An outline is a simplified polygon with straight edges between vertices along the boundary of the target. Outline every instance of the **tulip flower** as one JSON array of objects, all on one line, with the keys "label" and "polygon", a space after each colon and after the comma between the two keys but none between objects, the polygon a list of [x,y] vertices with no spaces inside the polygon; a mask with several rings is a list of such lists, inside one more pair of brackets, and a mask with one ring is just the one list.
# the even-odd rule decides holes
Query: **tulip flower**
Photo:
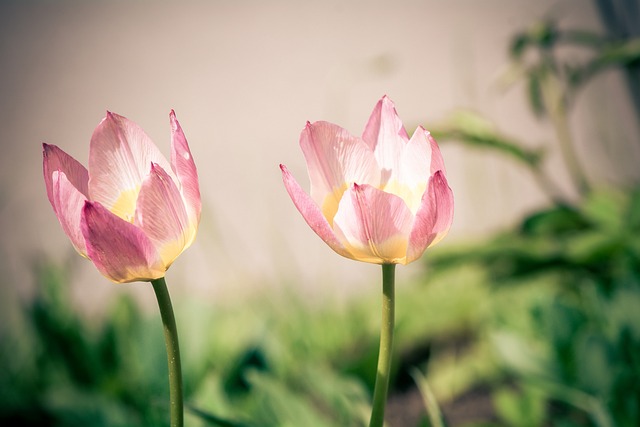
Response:
[{"label": "tulip flower", "polygon": [[381,427],[384,422],[384,412],[389,380],[394,324],[395,264],[407,264],[420,258],[427,248],[436,244],[447,234],[453,220],[453,194],[447,183],[444,163],[438,145],[430,133],[419,126],[410,139],[391,100],[385,96],[375,106],[361,137],[355,137],[339,126],[323,121],[307,124],[300,136],[300,144],[306,161],[310,182],[310,195],[305,192],[284,165],[280,166],[285,187],[295,205],[313,231],[337,253],[350,259],[383,265],[383,293],[380,347],[370,423],[370,427]]},{"label": "tulip flower", "polygon": [[300,145],[306,160],[311,186],[310,197],[298,184],[285,166],[281,165],[284,184],[295,205],[311,228],[337,253],[351,259],[378,264],[407,264],[419,258],[427,247],[435,245],[447,234],[453,219],[453,196],[446,179],[444,164],[438,145],[429,132],[418,126],[410,140],[392,102],[386,95],[377,104],[371,115],[361,138],[355,137],[339,126],[326,122],[307,123],[300,137]]},{"label": "tulip flower", "polygon": [[139,126],[126,118],[109,112],[94,131],[90,143],[88,169],[55,145],[43,144],[43,167],[47,196],[60,223],[75,249],[83,256],[89,259],[104,276],[115,283],[150,281],[157,298],[163,323],[169,368],[170,406],[171,427],[183,426],[183,405],[182,378],[176,322],[164,276],[173,261],[194,241],[200,217],[201,204],[197,172],[186,138],[172,110],[171,112],[171,164],[167,160]]},{"label": "tulip flower", "polygon": [[124,117],[109,112],[96,128],[90,142],[88,170],[77,161],[55,145],[43,144],[44,160],[43,166],[47,195],[60,224],[78,252],[92,261],[99,271],[113,282],[149,281],[163,277],[171,264],[195,239],[201,208],[197,171],[182,129],[172,111],[170,115],[172,134],[171,165],[140,127]]}]

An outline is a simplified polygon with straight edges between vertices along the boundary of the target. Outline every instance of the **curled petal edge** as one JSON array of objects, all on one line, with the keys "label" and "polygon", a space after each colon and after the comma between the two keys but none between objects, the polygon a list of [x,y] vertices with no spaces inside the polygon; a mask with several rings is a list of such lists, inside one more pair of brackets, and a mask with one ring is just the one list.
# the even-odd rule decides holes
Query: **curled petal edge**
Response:
[{"label": "curled petal edge", "polygon": [[87,199],[69,180],[64,172],[57,170],[52,173],[52,194],[54,210],[63,230],[70,240],[77,252],[84,257],[87,257],[85,240],[81,230],[81,219],[83,206]]},{"label": "curled petal edge", "polygon": [[318,236],[337,253],[348,258],[354,258],[350,253],[338,239],[318,206],[304,190],[300,186],[285,166],[281,164],[280,167],[284,184],[286,189],[294,204],[307,223]]},{"label": "curled petal edge", "polygon": [[445,237],[449,230],[453,221],[454,200],[452,191],[449,186],[443,171],[437,171],[430,179],[427,190],[423,196],[421,205],[416,215],[410,236],[407,254],[406,263],[409,263],[419,258],[427,248],[433,246]]},{"label": "curled petal edge", "polygon": [[55,145],[43,143],[43,171],[48,198],[55,211],[56,208],[53,195],[53,172],[58,171],[64,173],[70,183],[81,193],[88,198],[88,182],[89,178],[87,169],[74,158]]},{"label": "curled petal edge", "polygon": [[199,223],[201,211],[201,199],[197,169],[186,138],[173,110],[170,113],[171,135],[171,166],[180,183],[181,192],[185,201],[186,207],[190,218],[190,222],[197,224]]}]

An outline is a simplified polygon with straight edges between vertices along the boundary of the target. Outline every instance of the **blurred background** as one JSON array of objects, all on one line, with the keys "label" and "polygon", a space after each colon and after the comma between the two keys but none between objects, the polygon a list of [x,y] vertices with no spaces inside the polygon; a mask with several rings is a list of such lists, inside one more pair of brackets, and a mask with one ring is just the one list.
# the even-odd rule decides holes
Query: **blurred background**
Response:
[{"label": "blurred background", "polygon": [[285,163],[305,188],[309,182],[298,138],[306,121],[328,120],[360,135],[376,101],[385,93],[392,99],[410,134],[419,124],[432,131],[441,145],[456,203],[455,221],[449,236],[417,262],[398,269],[397,343],[388,418],[389,426],[464,425],[529,426],[640,426],[640,125],[640,5],[634,0],[458,1],[247,2],[2,1],[0,9],[0,125],[3,130],[0,164],[0,419],[3,425],[73,426],[78,425],[140,426],[165,425],[167,418],[166,360],[155,300],[148,284],[112,285],[72,249],[47,201],[41,170],[41,142],[56,144],[86,165],[91,132],[109,109],[140,124],[165,154],[169,155],[169,110],[175,108],[198,166],[204,209],[197,241],[172,267],[167,276],[180,328],[190,425],[257,426],[365,426],[375,370],[379,321],[380,268],[336,256],[307,226],[283,189],[278,163]]}]

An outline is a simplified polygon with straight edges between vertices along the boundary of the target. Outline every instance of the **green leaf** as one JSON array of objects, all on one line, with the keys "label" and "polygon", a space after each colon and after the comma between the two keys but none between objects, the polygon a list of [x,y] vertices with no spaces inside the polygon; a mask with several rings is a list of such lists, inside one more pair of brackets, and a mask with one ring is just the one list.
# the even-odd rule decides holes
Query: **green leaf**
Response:
[{"label": "green leaf", "polygon": [[624,220],[629,200],[627,195],[618,191],[600,191],[590,194],[583,205],[581,210],[586,219],[601,229],[613,232],[613,231],[620,230],[626,227]]},{"label": "green leaf", "polygon": [[496,131],[491,123],[477,113],[470,111],[460,110],[453,113],[443,125],[432,128],[432,133],[437,140],[455,140],[467,145],[471,146],[491,149],[513,158],[530,167],[536,167],[542,161],[542,153],[538,150],[532,150],[524,148],[522,144],[515,140],[505,136]]},{"label": "green leaf", "polygon": [[558,33],[559,41],[571,45],[576,45],[588,47],[595,49],[599,49],[607,43],[606,38],[599,34],[590,31],[570,29],[572,30],[565,30]]},{"label": "green leaf", "polygon": [[257,424],[246,423],[238,421],[231,420],[220,417],[209,412],[195,407],[191,405],[186,405],[188,411],[192,413],[196,416],[200,418],[208,424],[213,426],[224,427],[258,427]]},{"label": "green leaf", "polygon": [[597,55],[593,58],[580,69],[576,70],[573,80],[574,85],[579,85],[584,84],[592,78],[602,72],[612,67],[621,67],[625,68],[640,63],[640,38],[636,37],[622,42],[617,42],[611,43],[600,50]]},{"label": "green leaf", "polygon": [[553,237],[582,231],[590,228],[590,224],[580,211],[570,206],[562,205],[552,207],[548,209],[536,212],[530,215],[523,220],[520,228],[524,235],[539,236],[549,236]]},{"label": "green leaf", "polygon": [[446,424],[441,412],[440,407],[434,394],[425,377],[419,369],[414,368],[411,374],[420,391],[430,422],[430,426],[435,427],[446,427]]},{"label": "green leaf", "polygon": [[523,390],[515,390],[506,387],[500,389],[494,393],[493,398],[494,405],[498,414],[509,426],[518,427],[535,427],[543,425],[545,416],[545,401],[539,393],[527,388]]},{"label": "green leaf", "polygon": [[525,34],[520,33],[513,37],[509,50],[510,54],[513,59],[518,60],[522,57],[525,49],[529,46],[530,42],[529,37]]}]

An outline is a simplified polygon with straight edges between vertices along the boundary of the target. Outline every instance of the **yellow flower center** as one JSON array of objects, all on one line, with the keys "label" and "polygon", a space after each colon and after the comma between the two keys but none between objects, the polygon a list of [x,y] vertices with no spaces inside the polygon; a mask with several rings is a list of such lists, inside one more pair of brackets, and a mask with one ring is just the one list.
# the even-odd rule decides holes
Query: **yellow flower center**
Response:
[{"label": "yellow flower center", "polygon": [[[404,200],[411,212],[415,215],[421,204],[422,197],[426,189],[426,184],[421,183],[412,187],[394,180],[387,183],[379,189],[395,195]],[[341,187],[334,189],[333,193],[327,195],[324,200],[321,207],[323,215],[327,220],[331,227],[333,227],[333,220],[338,210],[340,201],[349,184],[344,183]]]},{"label": "yellow flower center", "polygon": [[136,187],[137,188],[122,191],[119,197],[111,207],[110,211],[121,218],[131,223],[134,223],[134,218],[137,200],[140,190],[140,186]]},{"label": "yellow flower center", "polygon": [[426,189],[426,184],[419,184],[412,187],[394,180],[389,182],[381,189],[386,192],[393,194],[403,199],[410,211],[415,215],[421,204],[422,197]]},{"label": "yellow flower center", "polygon": [[338,211],[339,203],[343,195],[347,188],[347,183],[344,183],[341,187],[334,189],[333,193],[326,196],[321,207],[323,215],[328,222],[331,227],[333,227],[333,219]]}]

